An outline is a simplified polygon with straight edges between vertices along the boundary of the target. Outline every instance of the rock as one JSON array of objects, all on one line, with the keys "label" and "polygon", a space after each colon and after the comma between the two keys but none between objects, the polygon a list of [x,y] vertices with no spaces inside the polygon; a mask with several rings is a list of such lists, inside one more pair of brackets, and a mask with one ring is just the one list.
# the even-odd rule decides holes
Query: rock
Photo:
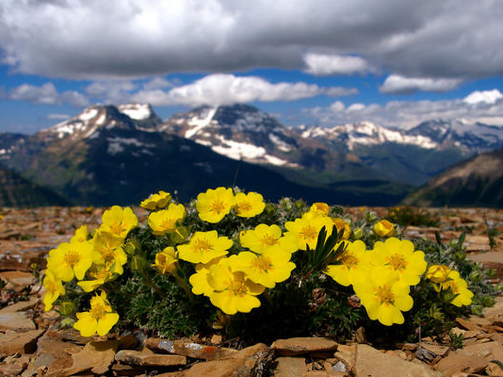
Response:
[{"label": "rock", "polygon": [[450,349],[448,346],[444,346],[421,342],[421,347],[431,352],[437,356],[441,356],[442,357],[446,356]]},{"label": "rock", "polygon": [[276,359],[277,365],[274,371],[274,377],[303,377],[307,371],[307,369],[304,358],[286,357],[280,357]]},{"label": "rock", "polygon": [[43,336],[38,339],[37,344],[37,349],[33,358],[25,374],[36,373],[41,368],[47,371],[48,374],[58,375],[58,372],[72,365],[71,353],[75,353],[80,351],[82,347],[55,338],[48,335],[49,331],[47,331]]},{"label": "rock", "polygon": [[[145,368],[140,366],[134,366],[119,364],[114,364],[111,369],[114,376],[138,376],[143,374],[145,370]],[[159,376],[158,374],[156,377]]]},{"label": "rock", "polygon": [[21,311],[19,312],[12,312],[4,313],[0,314],[0,330],[35,330],[36,328],[35,324],[32,319],[28,318],[25,311]]},{"label": "rock", "polygon": [[486,268],[490,268],[495,269],[498,277],[503,277],[503,251],[493,251],[495,252],[480,253],[474,254],[470,254],[466,257],[473,261],[482,263]]},{"label": "rock", "polygon": [[271,346],[272,349],[284,356],[293,356],[312,353],[329,352],[334,352],[337,348],[337,343],[329,338],[313,337],[298,337],[300,338],[281,339],[274,342]]},{"label": "rock", "polygon": [[175,340],[173,341],[156,338],[150,338],[145,341],[146,347],[157,352],[166,352],[198,359],[213,360],[227,358],[231,357],[239,351],[229,348],[203,345],[185,340]]},{"label": "rock", "polygon": [[503,296],[500,296],[495,298],[495,304],[494,306],[490,308],[486,308],[485,313],[484,311],[484,316],[490,323],[494,325],[500,323],[503,325]]},{"label": "rock", "polygon": [[457,352],[451,353],[445,358],[439,361],[439,363],[435,365],[435,369],[443,373],[447,377],[453,376],[456,372],[477,373],[483,371],[486,367],[488,363],[483,357],[477,356],[468,355]]},{"label": "rock", "polygon": [[211,338],[210,342],[215,345],[220,345],[222,342],[222,336],[217,334],[214,334]]},{"label": "rock", "polygon": [[16,303],[0,309],[0,314],[7,313],[9,313],[21,311],[25,311],[29,309],[31,309],[38,303],[38,299],[36,298],[30,298],[30,300],[26,301],[20,301]]},{"label": "rock", "polygon": [[4,354],[9,355],[16,353],[24,354],[29,353],[35,352],[37,339],[43,334],[44,330],[32,330],[25,332],[18,332],[0,335],[0,354]]},{"label": "rock", "polygon": [[491,250],[489,242],[489,238],[485,235],[466,235],[465,242],[466,250],[467,252],[476,251],[486,251]]},{"label": "rock", "polygon": [[356,354],[354,370],[355,377],[435,377],[441,375],[424,365],[403,360],[396,356],[383,353],[370,346],[359,343],[356,347]]},{"label": "rock", "polygon": [[132,365],[149,366],[176,366],[185,365],[187,361],[185,356],[176,355],[156,354],[151,351],[147,349],[147,350],[138,351],[132,350],[124,350],[120,351],[115,354],[115,360],[119,361],[123,363]]},{"label": "rock", "polygon": [[338,360],[345,365],[347,371],[350,371],[354,369],[356,356],[356,345],[345,345],[339,344],[338,348],[336,353],[335,351],[334,358]]}]

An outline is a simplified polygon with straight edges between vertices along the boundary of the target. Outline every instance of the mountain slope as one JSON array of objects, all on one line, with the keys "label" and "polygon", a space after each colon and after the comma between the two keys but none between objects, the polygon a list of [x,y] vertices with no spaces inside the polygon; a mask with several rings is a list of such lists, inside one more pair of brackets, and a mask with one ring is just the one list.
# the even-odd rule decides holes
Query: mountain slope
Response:
[{"label": "mountain slope", "polygon": [[435,206],[482,206],[503,208],[503,148],[489,153],[483,153],[453,166],[434,178],[424,186],[407,197],[404,202],[408,204]]},{"label": "mountain slope", "polygon": [[[289,180],[279,173],[264,167],[230,159],[186,138],[161,130],[157,117],[138,110],[129,115],[126,113],[136,106],[94,106],[75,117],[48,129],[43,130],[19,143],[13,145],[4,162],[27,177],[49,186],[80,204],[108,205],[115,204],[134,204],[160,189],[176,192],[181,201],[188,200],[207,188],[232,185],[236,176],[235,184],[245,189],[260,191],[268,200],[276,200],[283,196],[290,196],[311,201],[323,200],[332,203],[357,205],[394,204],[403,197],[405,193],[369,193],[367,188],[362,191],[327,185],[310,186]],[[131,118],[132,114],[141,119]],[[154,121],[143,122],[147,118]]]},{"label": "mountain slope", "polygon": [[28,207],[51,206],[66,206],[71,204],[68,200],[55,192],[45,187],[43,187],[27,180],[18,174],[7,169],[0,165],[0,207]]}]

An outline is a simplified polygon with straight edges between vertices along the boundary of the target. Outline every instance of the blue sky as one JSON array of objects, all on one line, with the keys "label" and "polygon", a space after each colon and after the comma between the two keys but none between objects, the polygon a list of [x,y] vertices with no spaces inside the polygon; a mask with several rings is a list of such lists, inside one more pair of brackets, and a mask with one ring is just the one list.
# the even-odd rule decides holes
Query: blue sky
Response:
[{"label": "blue sky", "polygon": [[1,0],[0,9],[0,131],[32,133],[78,114],[83,108],[98,103],[149,102],[161,118],[168,118],[172,113],[205,104],[250,103],[276,116],[286,125],[311,124],[331,125],[367,120],[387,126],[408,128],[431,118],[460,119],[503,125],[503,2],[496,0],[384,0],[378,1],[300,0],[250,1],[242,0],[49,0]]}]

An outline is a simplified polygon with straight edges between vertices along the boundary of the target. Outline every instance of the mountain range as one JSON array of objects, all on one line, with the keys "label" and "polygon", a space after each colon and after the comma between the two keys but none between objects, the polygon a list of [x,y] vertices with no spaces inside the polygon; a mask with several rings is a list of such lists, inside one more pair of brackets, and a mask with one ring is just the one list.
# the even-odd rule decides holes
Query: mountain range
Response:
[{"label": "mountain range", "polygon": [[0,133],[0,162],[38,184],[60,193],[76,203],[100,205],[136,203],[151,193],[161,189],[175,191],[181,200],[187,200],[207,188],[235,184],[247,190],[258,190],[271,201],[283,196],[301,197],[309,201],[321,200],[335,204],[364,205],[391,205],[401,200],[416,186],[424,183],[449,166],[477,153],[503,146],[503,129],[478,123],[433,121],[423,123],[410,130],[389,129],[369,122],[331,127],[285,127],[274,118],[252,106],[241,105],[202,107],[161,120],[148,104],[127,104],[89,107],[75,117],[32,135]]}]

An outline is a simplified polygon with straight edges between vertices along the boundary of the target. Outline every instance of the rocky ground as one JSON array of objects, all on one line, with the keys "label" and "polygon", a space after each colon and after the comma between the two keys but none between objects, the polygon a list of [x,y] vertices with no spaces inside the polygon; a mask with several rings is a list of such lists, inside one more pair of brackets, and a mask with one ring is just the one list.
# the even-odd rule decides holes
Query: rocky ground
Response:
[{"label": "rocky ground", "polygon": [[[54,311],[43,313],[40,299],[43,293],[35,286],[30,299],[0,309],[0,376],[138,376],[215,377],[234,376],[317,377],[338,376],[375,377],[430,376],[503,376],[503,370],[494,360],[503,362],[503,296],[498,297],[495,307],[487,309],[483,317],[459,318],[454,332],[463,334],[463,348],[453,350],[446,339],[426,338],[417,343],[396,344],[394,349],[378,349],[367,343],[362,335],[356,337],[357,342],[344,344],[325,338],[302,338],[280,339],[270,344],[259,344],[239,350],[229,348],[218,334],[209,339],[199,338],[173,340],[146,338],[139,332],[117,336],[83,338],[74,330],[60,330],[53,325],[60,320]],[[8,294],[14,294],[35,281],[29,266],[35,262],[43,268],[46,254],[59,243],[68,241],[76,228],[85,223],[91,230],[99,225],[103,209],[78,207],[70,208],[49,207],[23,210],[0,208],[0,278],[7,282],[0,298],[4,302],[9,301]],[[407,227],[406,232],[407,238],[420,237],[435,238],[435,232],[440,231],[443,240],[456,239],[466,231],[466,244],[469,258],[497,270],[499,279],[503,278],[503,210],[475,209],[430,209],[440,216],[440,226],[436,228]],[[143,223],[146,213],[140,209],[134,209]],[[388,212],[385,208],[374,208],[382,216]],[[349,212],[358,212],[358,208],[347,208]]]}]

